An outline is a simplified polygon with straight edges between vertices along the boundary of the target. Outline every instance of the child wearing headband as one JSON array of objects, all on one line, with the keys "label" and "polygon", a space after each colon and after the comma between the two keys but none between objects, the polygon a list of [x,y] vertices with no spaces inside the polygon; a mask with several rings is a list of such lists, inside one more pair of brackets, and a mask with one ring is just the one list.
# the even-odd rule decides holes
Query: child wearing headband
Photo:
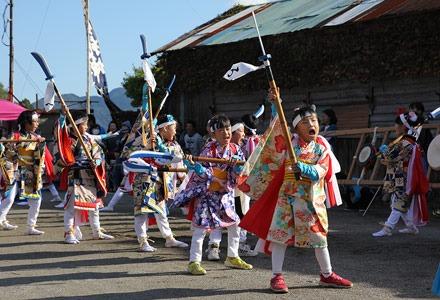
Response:
[{"label": "child wearing headband", "polygon": [[39,116],[37,112],[26,110],[21,113],[18,118],[18,131],[14,133],[11,138],[16,140],[20,139],[35,140],[34,142],[9,143],[5,145],[3,156],[0,161],[0,165],[6,184],[5,198],[2,202],[0,208],[0,228],[7,230],[15,230],[18,226],[10,224],[6,218],[11,207],[18,192],[21,198],[28,200],[29,208],[27,225],[28,225],[27,235],[40,235],[45,233],[35,228],[40,209],[41,201],[42,176],[44,171],[45,161],[45,138],[36,133],[39,123]]},{"label": "child wearing headband", "polygon": [[401,217],[407,227],[399,230],[400,233],[414,234],[418,234],[419,231],[416,225],[423,225],[427,223],[428,213],[426,195],[429,183],[424,171],[422,159],[422,153],[421,146],[416,142],[422,120],[414,111],[408,113],[400,114],[395,121],[395,131],[398,138],[398,142],[391,146],[381,145],[380,150],[383,158],[381,162],[386,166],[386,175],[383,188],[385,192],[391,194],[391,212],[383,228],[372,234],[375,237],[382,237],[391,236],[393,230]]},{"label": "child wearing headband", "polygon": [[294,165],[288,154],[278,118],[272,121],[271,131],[261,155],[256,175],[249,177],[246,182],[248,187],[241,185],[243,189],[258,198],[245,216],[240,226],[258,235],[260,239],[264,241],[257,244],[264,252],[271,253],[273,275],[270,284],[271,290],[276,293],[287,293],[288,289],[282,273],[284,259],[287,246],[291,245],[302,248],[313,248],[320,268],[320,285],[342,288],[349,288],[353,285],[349,280],[342,278],[332,271],[329,252],[327,246],[328,223],[326,207],[326,202],[333,205],[339,203],[340,197],[334,173],[337,163],[330,146],[323,136],[318,136],[319,130],[318,118],[314,106],[299,108],[294,111],[291,125],[294,133],[291,143],[298,162]]},{"label": "child wearing headband", "polygon": [[[68,170],[68,187],[64,211],[65,243],[70,244],[79,244],[83,237],[81,232],[80,227],[87,219],[85,215],[88,215],[93,236],[92,238],[106,240],[114,239],[114,237],[103,232],[100,225],[99,208],[103,207],[102,198],[106,194],[105,183],[105,178],[100,177],[101,171],[105,169],[104,155],[103,151],[97,142],[103,137],[91,135],[87,132],[88,126],[88,118],[85,112],[78,111],[72,115],[73,120],[84,143],[85,149],[80,142],[77,134],[73,129],[73,124],[67,127],[65,118],[62,114],[58,122],[57,135],[57,141],[62,163]],[[86,148],[93,160],[94,161],[90,161],[86,153]]]},{"label": "child wearing headband", "polygon": [[248,270],[252,269],[252,265],[248,264],[238,256],[239,238],[239,218],[235,210],[233,192],[236,185],[236,177],[241,171],[241,167],[233,164],[233,160],[244,160],[244,156],[239,147],[231,142],[231,125],[229,120],[226,116],[220,115],[211,119],[209,123],[209,129],[214,135],[215,140],[208,142],[199,156],[232,160],[232,164],[204,163],[203,165],[197,164],[188,167],[194,170],[185,189],[176,196],[175,205],[181,207],[189,204],[192,211],[192,224],[193,232],[191,244],[188,272],[194,275],[206,275],[206,270],[201,266],[203,241],[207,232],[219,232],[223,227],[228,229],[228,244],[227,257],[224,264],[229,267]]},{"label": "child wearing headband", "polygon": [[[152,174],[136,173],[134,179],[133,186],[135,225],[135,230],[139,244],[139,251],[144,252],[153,252],[157,249],[149,245],[147,233],[150,221],[148,217],[152,215],[152,211],[149,209],[145,200],[147,192],[149,197],[155,199],[158,206],[162,208],[165,214],[154,213],[154,218],[161,234],[165,241],[165,247],[187,248],[189,244],[176,240],[170,226],[167,215],[166,201],[174,199],[174,196],[177,189],[176,184],[178,179],[183,179],[185,174],[169,172],[157,173],[158,176],[152,176]],[[183,156],[183,152],[179,144],[175,141],[176,131],[176,121],[172,115],[159,115],[157,121],[156,131],[160,134],[157,138],[157,142],[160,152],[170,153],[176,155]],[[180,162],[172,165],[172,167],[179,168],[183,168],[183,163]]]}]

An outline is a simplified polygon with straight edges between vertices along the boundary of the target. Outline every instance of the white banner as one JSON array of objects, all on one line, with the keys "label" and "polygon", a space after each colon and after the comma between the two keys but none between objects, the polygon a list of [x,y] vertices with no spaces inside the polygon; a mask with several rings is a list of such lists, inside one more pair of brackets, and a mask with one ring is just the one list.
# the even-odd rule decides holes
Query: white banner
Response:
[{"label": "white banner", "polygon": [[54,105],[54,97],[55,93],[54,88],[54,84],[52,80],[49,80],[46,88],[44,100],[44,108],[46,112],[47,112],[53,109]]},{"label": "white banner", "polygon": [[235,63],[226,73],[223,77],[224,79],[229,80],[231,81],[239,78],[251,72],[264,68],[264,65],[258,66],[258,67],[247,63],[241,62],[237,63]]},{"label": "white banner", "polygon": [[144,79],[147,83],[149,87],[150,87],[152,92],[154,92],[156,87],[156,83],[155,79],[148,62],[145,58],[143,61],[143,63]]}]

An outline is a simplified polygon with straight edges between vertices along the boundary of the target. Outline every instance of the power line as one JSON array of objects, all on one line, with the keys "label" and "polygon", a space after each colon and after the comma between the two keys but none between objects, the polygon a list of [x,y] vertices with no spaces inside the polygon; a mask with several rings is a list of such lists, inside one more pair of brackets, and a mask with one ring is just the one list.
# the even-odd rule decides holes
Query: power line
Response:
[{"label": "power line", "polygon": [[22,72],[25,77],[33,86],[35,90],[35,91],[39,91],[41,94],[45,94],[42,91],[35,82],[25,70],[18,61],[14,58],[14,62],[19,68]]},{"label": "power line", "polygon": [[6,17],[6,13],[9,6],[10,6],[10,2],[6,1],[6,5],[2,15],[3,21],[3,31],[1,39],[2,44],[7,47],[9,47],[9,44],[5,43],[4,41],[5,35],[7,39],[8,37],[7,31],[8,25],[9,21],[10,22],[9,18]]},{"label": "power line", "polygon": [[195,13],[197,15],[198,15],[201,20],[203,20],[203,18],[199,12],[195,9],[191,2],[191,0],[187,0],[187,2],[190,7]]},{"label": "power line", "polygon": [[[41,24],[40,27],[36,42],[34,48],[34,50],[35,52],[39,43],[40,39],[47,17],[48,12],[51,2],[51,0],[49,0],[47,4],[43,19]],[[32,60],[30,56],[29,57],[29,61],[28,66],[26,70],[26,75],[30,71],[32,64],[31,65]],[[22,86],[21,93],[21,97],[23,96],[24,90],[27,84],[27,81],[24,81]]]}]

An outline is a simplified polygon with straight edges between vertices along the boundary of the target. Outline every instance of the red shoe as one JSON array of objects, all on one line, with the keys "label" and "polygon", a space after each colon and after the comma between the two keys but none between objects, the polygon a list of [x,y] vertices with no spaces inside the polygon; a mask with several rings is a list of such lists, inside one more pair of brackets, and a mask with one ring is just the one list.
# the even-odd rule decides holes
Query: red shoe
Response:
[{"label": "red shoe", "polygon": [[341,277],[334,272],[332,272],[330,276],[326,278],[321,273],[320,276],[320,285],[329,287],[340,288],[351,288],[354,284],[350,281]]},{"label": "red shoe", "polygon": [[288,288],[282,275],[283,274],[275,274],[275,277],[272,278],[270,282],[270,287],[273,292],[278,293],[286,293],[288,292]]}]

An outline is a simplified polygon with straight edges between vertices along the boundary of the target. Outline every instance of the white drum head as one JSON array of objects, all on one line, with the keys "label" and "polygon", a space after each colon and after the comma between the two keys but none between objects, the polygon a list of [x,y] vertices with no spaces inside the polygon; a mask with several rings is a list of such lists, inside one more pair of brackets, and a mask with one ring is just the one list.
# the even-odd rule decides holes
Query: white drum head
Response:
[{"label": "white drum head", "polygon": [[358,159],[359,163],[363,164],[367,163],[370,158],[371,154],[372,154],[372,150],[370,146],[364,146],[361,150],[358,156]]},{"label": "white drum head", "polygon": [[437,135],[431,142],[428,149],[427,154],[427,159],[430,166],[433,170],[439,171],[440,169],[440,135]]}]

